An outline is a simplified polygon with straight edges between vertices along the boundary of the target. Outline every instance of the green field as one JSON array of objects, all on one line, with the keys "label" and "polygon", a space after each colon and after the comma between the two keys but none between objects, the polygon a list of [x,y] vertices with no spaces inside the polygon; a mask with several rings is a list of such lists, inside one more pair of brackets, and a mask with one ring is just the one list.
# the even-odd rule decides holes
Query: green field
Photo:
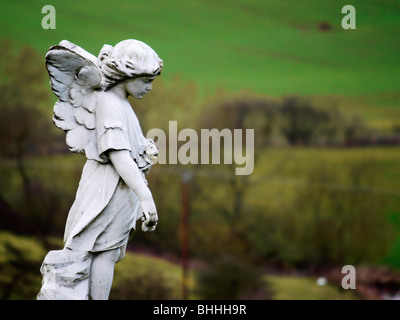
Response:
[{"label": "green field", "polygon": [[[44,30],[41,25],[42,17],[41,9],[48,2],[32,0],[2,2],[0,13],[0,39],[10,38],[18,44],[33,46],[43,57],[49,47],[66,38],[96,55],[104,43],[113,45],[124,39],[133,38],[143,40],[152,46],[164,61],[165,67],[162,78],[168,82],[177,76],[186,81],[194,82],[201,94],[223,88],[229,92],[248,90],[258,93],[276,96],[291,94],[312,95],[326,108],[335,106],[350,116],[356,114],[378,129],[390,130],[400,123],[400,106],[398,73],[400,75],[400,45],[398,37],[400,30],[400,4],[395,0],[378,1],[364,0],[355,2],[357,25],[355,30],[344,30],[341,26],[342,15],[341,10],[349,1],[317,1],[313,0],[285,2],[277,0],[268,1],[260,0],[187,1],[177,0],[126,1],[122,0],[108,1],[67,1],[55,0],[50,3],[56,8],[56,30]],[[331,27],[325,32],[318,27],[322,22]]]},{"label": "green field", "polygon": [[[167,299],[178,300],[182,299],[182,269],[178,262],[169,262],[153,256],[141,253],[128,253],[122,262],[116,265],[113,285],[109,299]],[[8,232],[0,231],[0,266],[5,272],[0,274],[0,293],[3,299],[7,287],[13,286],[13,291],[5,298],[13,300],[27,299],[34,300],[40,289],[41,277],[39,271],[42,260],[46,252],[41,243],[32,237],[17,236]],[[316,284],[316,279],[312,277],[290,277],[265,273],[262,278],[262,286],[271,293],[269,299],[278,300],[322,300],[326,299],[333,300],[337,299],[344,300],[355,298],[350,292],[340,292],[336,286],[331,284],[321,287]],[[191,269],[189,273],[188,285],[189,299],[200,299],[196,294],[196,269]],[[18,269],[13,266],[18,263],[18,258],[20,263],[26,263],[29,268],[26,272],[18,276]],[[131,296],[135,291],[138,296]],[[57,245],[52,249],[58,249]],[[20,259],[23,254],[24,260]]]},{"label": "green field", "polygon": [[[396,0],[377,1],[373,0],[363,0],[356,3],[357,30],[343,30],[341,26],[343,15],[340,10],[349,1],[317,1],[313,0],[285,2],[277,0],[268,1],[260,0],[188,1],[174,0],[128,1],[116,0],[111,3],[105,0],[93,1],[68,1],[54,0],[50,3],[56,8],[56,30],[43,30],[41,26],[41,8],[49,2],[31,0],[3,2],[0,12],[0,37],[12,39],[22,44],[32,45],[43,55],[50,46],[66,38],[97,55],[103,43],[114,44],[123,39],[130,38],[140,39],[150,44],[165,62],[165,78],[178,74],[202,86],[212,88],[222,86],[232,90],[248,89],[267,94],[278,95],[291,93],[308,94],[333,94],[353,96],[379,94],[389,98],[399,90],[400,50],[398,35],[400,31],[399,15],[400,5]],[[322,22],[327,23],[332,27],[327,31],[321,31],[317,26]]]}]

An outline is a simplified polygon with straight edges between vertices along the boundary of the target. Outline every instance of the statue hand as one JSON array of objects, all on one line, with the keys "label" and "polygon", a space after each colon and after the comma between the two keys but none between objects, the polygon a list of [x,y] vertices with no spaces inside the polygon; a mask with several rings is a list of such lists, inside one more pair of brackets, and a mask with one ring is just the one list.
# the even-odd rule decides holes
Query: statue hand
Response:
[{"label": "statue hand", "polygon": [[158,217],[155,205],[153,200],[152,198],[150,199],[146,199],[141,201],[141,206],[143,214],[142,219],[142,231],[147,232],[151,232],[155,230],[158,222]]}]

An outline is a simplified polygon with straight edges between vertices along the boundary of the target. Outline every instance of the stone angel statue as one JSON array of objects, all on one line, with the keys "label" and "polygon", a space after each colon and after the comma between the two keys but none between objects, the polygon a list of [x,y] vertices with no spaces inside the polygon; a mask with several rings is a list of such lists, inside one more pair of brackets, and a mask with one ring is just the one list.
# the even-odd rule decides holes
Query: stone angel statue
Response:
[{"label": "stone angel statue", "polygon": [[158,219],[155,203],[145,177],[158,153],[154,142],[144,137],[138,120],[127,99],[130,94],[140,100],[152,87],[152,82],[163,70],[163,62],[152,48],[139,40],[123,40],[113,47],[109,45],[104,45],[97,58],[80,47],[64,39],[61,43],[50,48],[46,56],[46,66],[49,74],[51,89],[59,99],[54,106],[53,120],[56,126],[66,132],[66,143],[71,151],[84,154],[87,158],[80,181],[75,200],[69,212],[65,229],[63,249],[50,251],[46,256],[42,264],[41,271],[43,277],[41,289],[37,299],[108,299],[112,283],[115,263],[123,259],[128,241],[133,234],[137,220],[142,219],[142,231],[149,232],[155,230]]}]

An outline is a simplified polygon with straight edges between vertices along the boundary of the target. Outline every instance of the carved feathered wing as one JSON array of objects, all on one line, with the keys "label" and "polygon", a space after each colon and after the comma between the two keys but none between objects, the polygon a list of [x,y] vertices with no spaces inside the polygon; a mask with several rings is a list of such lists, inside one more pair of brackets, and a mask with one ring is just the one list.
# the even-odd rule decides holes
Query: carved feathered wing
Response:
[{"label": "carved feathered wing", "polygon": [[51,47],[46,56],[46,65],[50,79],[50,83],[52,90],[59,99],[56,103],[54,107],[53,121],[57,127],[66,132],[66,143],[71,152],[82,153],[89,159],[105,161],[98,156],[97,148],[96,125],[95,107],[96,103],[95,91],[101,90],[102,76],[101,72],[96,63],[97,58],[76,45],[64,40],[58,45]]}]

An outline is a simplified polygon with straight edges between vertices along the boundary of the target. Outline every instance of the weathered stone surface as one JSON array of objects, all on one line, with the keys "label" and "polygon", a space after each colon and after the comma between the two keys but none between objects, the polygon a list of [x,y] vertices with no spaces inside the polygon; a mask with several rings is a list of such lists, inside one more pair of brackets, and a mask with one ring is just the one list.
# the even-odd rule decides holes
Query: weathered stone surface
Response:
[{"label": "weathered stone surface", "polygon": [[89,283],[92,254],[88,252],[79,252],[66,249],[50,251],[46,256],[43,262],[40,270],[43,277],[41,290],[38,295],[38,300],[89,300]]},{"label": "weathered stone surface", "polygon": [[42,265],[43,284],[37,299],[108,299],[113,277],[114,265],[123,258],[129,238],[136,226],[136,221],[142,219],[142,230],[148,233],[155,230],[158,220],[156,207],[145,177],[153,163],[158,151],[153,141],[144,137],[138,120],[128,100],[129,95],[140,100],[152,87],[152,81],[162,72],[163,62],[151,47],[140,41],[131,39],[122,41],[115,46],[105,45],[101,51],[98,58],[76,45],[64,40],[57,45],[50,48],[46,56],[46,67],[49,74],[51,87],[58,100],[54,107],[53,121],[56,126],[66,132],[66,142],[71,152],[84,154],[87,159],[82,174],[75,200],[69,212],[64,235],[64,249],[49,252]]}]

